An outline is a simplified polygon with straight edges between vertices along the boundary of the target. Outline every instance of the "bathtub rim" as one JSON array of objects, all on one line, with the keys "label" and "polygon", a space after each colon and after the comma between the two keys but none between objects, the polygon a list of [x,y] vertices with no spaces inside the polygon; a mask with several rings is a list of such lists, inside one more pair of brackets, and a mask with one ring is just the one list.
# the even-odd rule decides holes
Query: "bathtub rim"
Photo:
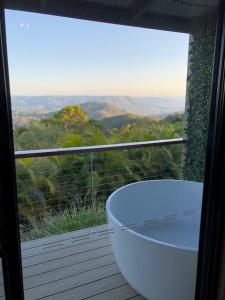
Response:
[{"label": "bathtub rim", "polygon": [[[178,179],[180,180],[172,179],[159,179],[155,180],[144,180],[127,184],[119,188],[112,193],[107,199],[106,203],[106,207],[107,217],[111,217],[110,218],[122,231],[122,227],[126,224],[122,224],[112,213],[110,209],[110,205],[115,194],[119,193],[119,192],[127,187],[145,182],[187,182],[191,183],[200,184],[203,186],[202,182],[193,181]],[[179,249],[178,250],[188,251],[196,253],[198,252],[198,246],[196,247],[192,247],[182,246],[171,243],[160,241],[160,240],[148,237],[143,234],[139,233],[135,231],[131,228],[125,228],[127,229],[123,231],[125,232],[129,232],[129,233],[134,235],[147,241],[153,242],[163,246]]]}]

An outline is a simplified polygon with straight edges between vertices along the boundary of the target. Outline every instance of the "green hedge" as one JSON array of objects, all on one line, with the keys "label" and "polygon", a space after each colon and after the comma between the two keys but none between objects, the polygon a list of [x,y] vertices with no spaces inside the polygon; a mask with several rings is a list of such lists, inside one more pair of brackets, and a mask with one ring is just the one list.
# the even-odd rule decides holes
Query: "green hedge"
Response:
[{"label": "green hedge", "polygon": [[184,155],[185,157],[183,167],[183,177],[188,180],[203,181],[207,139],[207,135],[209,115],[211,95],[211,88],[213,64],[215,33],[213,29],[207,29],[205,30],[199,30],[193,33],[190,37],[189,52],[189,56],[187,84],[186,112],[185,117],[186,117],[185,134],[188,140],[188,143]]}]

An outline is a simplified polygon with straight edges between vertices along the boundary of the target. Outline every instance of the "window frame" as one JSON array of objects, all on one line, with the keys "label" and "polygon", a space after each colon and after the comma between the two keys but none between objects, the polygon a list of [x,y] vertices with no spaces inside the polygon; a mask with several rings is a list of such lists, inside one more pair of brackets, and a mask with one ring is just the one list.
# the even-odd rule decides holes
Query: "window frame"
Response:
[{"label": "window frame", "polygon": [[[196,283],[196,300],[213,300],[225,298],[224,286],[225,280],[225,259],[223,255],[225,248],[225,191],[223,183],[225,182],[225,137],[222,132],[225,132],[225,28],[224,1],[220,0],[220,13],[217,26],[216,46],[214,62],[214,70],[212,90],[212,100],[209,127],[205,177],[204,182],[203,202],[200,235],[197,278]],[[0,185],[1,189],[0,194],[0,224],[1,244],[2,248],[1,252],[3,259],[3,268],[6,299],[16,299],[20,300],[24,299],[19,228],[18,208],[16,191],[15,155],[14,155],[12,122],[7,55],[4,8],[12,8],[14,1],[9,0],[3,3],[0,8],[0,116],[3,121],[0,130],[0,132],[5,139],[0,139]],[[48,13],[60,16],[61,14],[54,3],[58,3],[58,0],[51,0],[51,12],[37,9],[37,12]],[[15,1],[16,5],[15,9],[21,10],[32,11],[32,9],[24,9],[23,2]],[[70,17],[79,17],[75,16],[68,15]],[[30,1],[33,5],[35,1]]]},{"label": "window frame", "polygon": [[19,229],[19,223],[17,197],[16,184],[16,177],[14,153],[13,139],[12,118],[10,96],[9,79],[7,55],[6,39],[5,22],[4,9],[0,7],[0,118],[2,122],[0,130],[0,197],[0,238],[1,250],[5,297],[7,300],[16,299],[20,300],[24,299],[24,294],[22,273],[20,240]]}]

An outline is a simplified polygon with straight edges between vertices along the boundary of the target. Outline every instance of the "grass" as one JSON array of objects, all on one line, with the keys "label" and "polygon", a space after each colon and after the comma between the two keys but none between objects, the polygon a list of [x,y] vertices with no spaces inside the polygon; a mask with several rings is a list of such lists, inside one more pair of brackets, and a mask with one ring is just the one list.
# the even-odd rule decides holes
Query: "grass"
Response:
[{"label": "grass", "polygon": [[24,241],[36,239],[57,234],[64,233],[98,225],[103,224],[107,222],[104,208],[100,207],[96,209],[96,214],[94,214],[93,209],[89,208],[90,209],[82,209],[78,211],[76,208],[70,207],[72,208],[67,209],[61,213],[55,214],[50,213],[40,219],[38,218],[32,218],[30,227],[22,224],[21,223],[20,228],[21,240]]}]

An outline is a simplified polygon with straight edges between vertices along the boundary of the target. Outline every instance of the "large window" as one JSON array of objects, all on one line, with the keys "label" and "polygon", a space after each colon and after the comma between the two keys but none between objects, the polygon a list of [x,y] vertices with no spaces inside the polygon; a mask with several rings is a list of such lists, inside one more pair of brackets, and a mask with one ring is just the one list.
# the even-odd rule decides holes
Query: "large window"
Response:
[{"label": "large window", "polygon": [[183,136],[183,118],[185,102],[189,35],[187,34],[116,25],[15,11],[7,11],[6,16],[10,79],[12,99],[14,134],[16,150],[25,150],[47,148],[107,144],[171,138]]},{"label": "large window", "polygon": [[115,7],[104,1],[82,0],[63,4],[58,11],[73,18],[52,16],[55,12],[47,0],[31,10],[47,13],[51,15],[11,10],[6,10],[6,27],[13,124],[13,135],[15,150],[17,193],[24,283],[26,299],[115,299],[144,299],[193,300],[195,292],[203,187],[214,59],[217,12],[214,3],[182,1],[172,1],[171,5],[148,1],[114,1]]}]

